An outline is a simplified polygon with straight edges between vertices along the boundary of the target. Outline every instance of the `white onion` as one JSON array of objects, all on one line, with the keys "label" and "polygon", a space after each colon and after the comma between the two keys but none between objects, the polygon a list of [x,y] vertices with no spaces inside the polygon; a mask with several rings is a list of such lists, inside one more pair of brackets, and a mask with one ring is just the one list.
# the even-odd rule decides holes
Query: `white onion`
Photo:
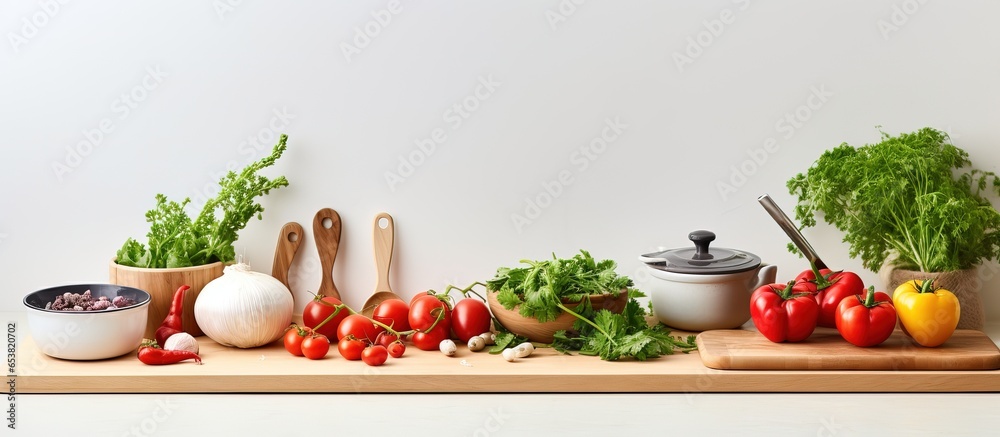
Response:
[{"label": "white onion", "polygon": [[194,313],[197,324],[208,337],[222,345],[243,348],[251,348],[268,344],[281,337],[291,322],[293,310],[293,299],[291,293],[281,282],[267,274],[251,271],[248,265],[242,263],[226,266],[222,276],[208,283],[200,292],[195,302]]}]

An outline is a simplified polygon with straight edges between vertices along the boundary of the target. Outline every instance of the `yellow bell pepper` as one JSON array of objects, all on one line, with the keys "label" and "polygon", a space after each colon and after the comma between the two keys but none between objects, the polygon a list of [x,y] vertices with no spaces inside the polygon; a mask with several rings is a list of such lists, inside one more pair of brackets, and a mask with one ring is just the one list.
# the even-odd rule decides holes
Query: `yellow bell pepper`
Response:
[{"label": "yellow bell pepper", "polygon": [[950,291],[943,289],[934,289],[933,280],[912,280],[904,283],[895,289],[892,299],[904,332],[920,345],[927,347],[936,347],[947,341],[955,331],[960,315],[960,305],[956,296]]}]

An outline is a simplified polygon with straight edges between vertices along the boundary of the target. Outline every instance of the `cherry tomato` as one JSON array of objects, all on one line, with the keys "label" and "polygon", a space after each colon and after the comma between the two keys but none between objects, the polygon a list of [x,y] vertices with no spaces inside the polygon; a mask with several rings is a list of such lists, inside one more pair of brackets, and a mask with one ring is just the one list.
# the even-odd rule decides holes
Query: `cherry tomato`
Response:
[{"label": "cherry tomato", "polygon": [[385,363],[388,357],[387,349],[381,345],[371,345],[362,351],[362,361],[370,366],[379,366]]},{"label": "cherry tomato", "polygon": [[[422,331],[429,329],[432,325],[437,326],[443,324],[448,326],[446,330],[450,329],[451,311],[447,303],[432,295],[425,295],[417,298],[411,306],[408,318],[411,329]],[[438,325],[434,323],[440,316],[442,319]]]},{"label": "cherry tomato", "polygon": [[338,328],[338,338],[342,338],[352,334],[355,338],[367,341],[369,343],[374,343],[382,332],[384,332],[384,328],[376,325],[371,319],[359,314],[353,314],[346,317],[340,324]]},{"label": "cherry tomato", "polygon": [[398,358],[402,357],[406,349],[405,344],[398,340],[388,345],[387,350],[389,355],[394,358]]},{"label": "cherry tomato", "polygon": [[301,347],[303,355],[307,358],[314,360],[322,359],[326,356],[330,348],[330,344],[328,338],[320,334],[316,334],[305,338],[302,342]]},{"label": "cherry tomato", "polygon": [[407,331],[411,329],[408,321],[409,305],[401,299],[389,299],[376,306],[373,312],[372,318],[388,326],[397,331]]},{"label": "cherry tomato", "polygon": [[472,298],[466,298],[459,301],[454,307],[452,311],[451,326],[457,338],[463,342],[467,342],[470,338],[490,331],[491,321],[491,315],[489,310],[485,303],[479,300]]},{"label": "cherry tomato", "polygon": [[338,346],[338,350],[345,359],[354,361],[362,359],[362,353],[365,348],[365,343],[351,336],[340,339]]},{"label": "cherry tomato", "polygon": [[382,332],[378,337],[375,344],[379,344],[388,348],[388,346],[394,342],[399,341],[399,338],[395,335],[391,333],[387,332]]},{"label": "cherry tomato", "polygon": [[312,332],[307,328],[302,328],[293,324],[286,332],[283,339],[285,349],[290,353],[296,356],[303,356],[302,346],[303,340]]},{"label": "cherry tomato", "polygon": [[[321,298],[318,296],[306,305],[303,312],[303,323],[306,327],[313,328],[321,323],[338,309],[334,307],[343,304],[339,299],[327,296]],[[348,316],[349,312],[346,307],[342,307],[335,317],[321,327],[316,332],[326,336],[331,339],[336,337],[339,341],[338,332],[338,325]]]}]

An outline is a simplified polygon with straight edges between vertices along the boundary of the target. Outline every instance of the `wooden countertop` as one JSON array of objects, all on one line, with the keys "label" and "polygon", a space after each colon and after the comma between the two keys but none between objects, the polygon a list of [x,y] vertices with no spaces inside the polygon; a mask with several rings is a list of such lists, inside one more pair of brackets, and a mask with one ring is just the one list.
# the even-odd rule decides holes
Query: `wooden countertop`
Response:
[{"label": "wooden countertop", "polygon": [[411,393],[540,393],[600,392],[687,393],[733,392],[1000,392],[1000,371],[775,371],[715,370],[704,367],[697,353],[672,355],[644,362],[604,362],[595,357],[561,355],[550,349],[539,349],[530,357],[510,364],[498,355],[471,352],[461,345],[456,357],[447,357],[438,352],[425,352],[409,346],[403,358],[391,359],[380,368],[344,360],[333,348],[325,360],[314,361],[288,354],[279,343],[255,349],[243,350],[220,346],[206,337],[199,337],[204,365],[187,362],[164,366],[143,365],[131,354],[116,359],[88,362],[58,360],[42,354],[28,335],[18,345],[17,393]]}]

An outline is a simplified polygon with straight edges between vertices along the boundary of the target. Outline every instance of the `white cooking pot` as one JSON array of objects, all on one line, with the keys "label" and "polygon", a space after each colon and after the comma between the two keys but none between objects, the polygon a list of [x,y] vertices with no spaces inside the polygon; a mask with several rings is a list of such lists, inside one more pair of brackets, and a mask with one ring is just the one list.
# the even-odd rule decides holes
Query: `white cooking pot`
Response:
[{"label": "white cooking pot", "polygon": [[690,232],[689,237],[695,246],[642,255],[638,258],[647,265],[650,274],[656,279],[650,285],[649,290],[654,313],[661,322],[674,328],[691,331],[738,328],[750,319],[749,303],[751,293],[760,286],[775,282],[777,266],[762,263],[758,256],[744,251],[708,246],[716,237],[714,233],[704,230]]}]

